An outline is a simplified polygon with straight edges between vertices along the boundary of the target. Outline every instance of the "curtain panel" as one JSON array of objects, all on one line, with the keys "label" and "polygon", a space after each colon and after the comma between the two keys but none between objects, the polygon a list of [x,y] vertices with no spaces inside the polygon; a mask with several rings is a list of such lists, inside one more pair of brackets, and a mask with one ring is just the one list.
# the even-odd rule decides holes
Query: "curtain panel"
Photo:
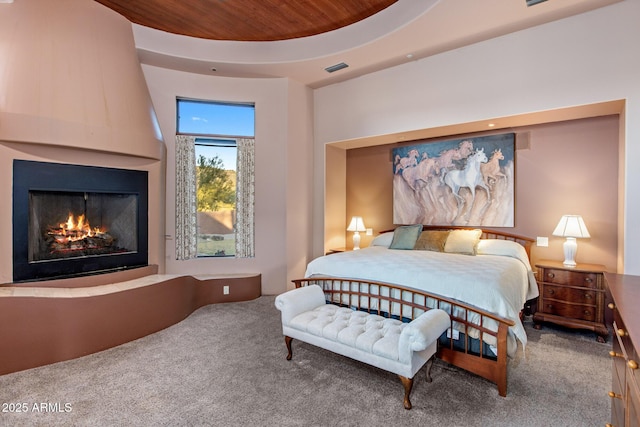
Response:
[{"label": "curtain panel", "polygon": [[249,258],[255,256],[254,249],[254,213],[255,181],[254,177],[255,171],[255,139],[237,139],[237,177],[236,212],[236,257],[241,258]]},{"label": "curtain panel", "polygon": [[176,234],[175,240],[176,250],[176,260],[185,260],[197,257],[197,202],[196,198],[197,188],[196,162],[195,149],[195,137],[186,135],[176,135]]}]

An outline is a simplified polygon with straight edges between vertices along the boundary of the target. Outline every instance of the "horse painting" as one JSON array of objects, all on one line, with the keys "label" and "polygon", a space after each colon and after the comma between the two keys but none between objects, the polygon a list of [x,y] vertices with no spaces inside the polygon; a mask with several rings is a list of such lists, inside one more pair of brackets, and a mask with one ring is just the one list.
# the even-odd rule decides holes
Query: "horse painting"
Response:
[{"label": "horse painting", "polygon": [[391,149],[391,165],[393,173],[393,223],[398,224],[421,223],[431,225],[482,226],[513,227],[514,209],[514,182],[515,134],[510,133],[444,141],[429,141],[413,145],[403,144]]}]

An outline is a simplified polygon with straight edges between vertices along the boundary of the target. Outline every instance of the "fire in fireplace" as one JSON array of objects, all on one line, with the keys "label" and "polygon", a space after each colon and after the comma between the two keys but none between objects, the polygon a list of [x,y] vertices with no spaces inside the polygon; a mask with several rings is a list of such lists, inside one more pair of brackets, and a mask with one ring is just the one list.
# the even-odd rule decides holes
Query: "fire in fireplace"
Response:
[{"label": "fire in fireplace", "polygon": [[78,216],[77,221],[74,214],[70,213],[66,221],[58,226],[49,226],[44,236],[47,248],[47,253],[53,258],[59,258],[90,255],[97,255],[114,252],[126,251],[126,249],[121,249],[115,245],[115,239],[107,230],[97,227],[92,228],[89,223],[84,214]]},{"label": "fire in fireplace", "polygon": [[147,245],[147,173],[141,171],[22,161],[15,160],[14,168],[14,282],[77,276],[147,265],[148,254]]}]

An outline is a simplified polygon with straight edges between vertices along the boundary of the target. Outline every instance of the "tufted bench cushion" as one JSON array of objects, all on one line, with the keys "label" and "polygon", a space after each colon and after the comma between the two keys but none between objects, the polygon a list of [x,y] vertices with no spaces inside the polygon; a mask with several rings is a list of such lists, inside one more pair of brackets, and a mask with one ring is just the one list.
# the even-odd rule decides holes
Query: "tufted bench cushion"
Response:
[{"label": "tufted bench cushion", "polygon": [[[419,369],[433,358],[437,349],[437,342],[440,335],[450,327],[450,319],[445,311],[437,309],[428,310],[409,323],[330,304],[326,304],[324,293],[320,287],[313,285],[292,290],[278,296],[275,302],[277,308],[281,311],[283,331],[288,351],[287,360],[292,358],[291,342],[294,338],[397,374],[401,379],[405,388],[405,408],[411,409],[409,398],[412,385],[412,379]],[[426,378],[430,380],[428,369]]]},{"label": "tufted bench cushion", "polygon": [[326,304],[294,317],[290,323],[290,327],[352,347],[356,349],[395,361],[399,360],[398,343],[401,332],[407,324],[397,320],[350,309],[330,304]]}]

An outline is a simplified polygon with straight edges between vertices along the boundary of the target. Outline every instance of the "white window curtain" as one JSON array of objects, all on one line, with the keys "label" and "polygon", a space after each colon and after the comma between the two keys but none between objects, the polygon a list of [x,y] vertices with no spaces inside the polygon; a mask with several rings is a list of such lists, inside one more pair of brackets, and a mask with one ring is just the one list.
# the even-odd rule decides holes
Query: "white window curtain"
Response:
[{"label": "white window curtain", "polygon": [[254,149],[255,145],[254,139],[237,139],[237,186],[236,209],[236,257],[241,258],[247,258],[254,257],[254,211],[255,181],[254,177],[255,161]]},{"label": "white window curtain", "polygon": [[197,185],[195,148],[195,137],[184,135],[176,135],[176,235],[175,240],[177,260],[185,260],[197,257],[197,201],[196,197]]}]

